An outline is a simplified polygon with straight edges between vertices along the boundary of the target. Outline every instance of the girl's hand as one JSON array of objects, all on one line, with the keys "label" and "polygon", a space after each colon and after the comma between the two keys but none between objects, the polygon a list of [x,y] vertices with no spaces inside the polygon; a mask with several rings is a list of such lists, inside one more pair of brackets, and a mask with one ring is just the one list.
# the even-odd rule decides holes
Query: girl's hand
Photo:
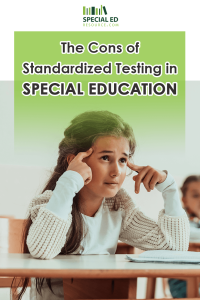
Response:
[{"label": "girl's hand", "polygon": [[133,164],[128,161],[127,164],[128,167],[132,170],[137,172],[139,174],[132,177],[135,182],[135,193],[137,193],[137,195],[140,191],[140,186],[141,182],[143,183],[147,191],[149,192],[154,189],[154,188],[157,183],[161,183],[164,182],[167,176],[167,175],[164,171],[160,171],[153,168],[149,166],[138,166]]},{"label": "girl's hand", "polygon": [[[69,165],[67,169],[68,170],[76,171],[77,172],[82,176],[84,181],[84,185],[87,185],[92,179],[92,173],[91,169],[87,164],[82,161],[84,158],[90,156],[94,150],[91,148],[85,152],[80,152],[75,156],[76,155],[72,155],[71,159],[70,157],[68,162],[69,164]],[[72,158],[73,156],[73,160]]]}]

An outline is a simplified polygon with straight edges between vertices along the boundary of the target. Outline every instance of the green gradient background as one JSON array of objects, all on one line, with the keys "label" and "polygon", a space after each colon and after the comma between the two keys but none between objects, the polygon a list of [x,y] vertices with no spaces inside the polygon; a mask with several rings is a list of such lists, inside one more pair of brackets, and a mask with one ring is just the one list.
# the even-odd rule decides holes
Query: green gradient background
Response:
[{"label": "green gradient background", "polygon": [[[15,32],[14,70],[15,132],[15,152],[20,153],[47,153],[49,147],[55,147],[62,138],[64,130],[69,124],[70,120],[79,113],[89,110],[108,110],[118,114],[132,126],[138,143],[141,149],[145,149],[156,154],[162,152],[169,153],[184,152],[185,140],[185,32]],[[130,83],[137,82],[178,82],[178,96],[119,96],[87,96],[88,81],[97,82],[120,82],[125,81]],[[58,60],[63,64],[78,64],[82,61],[91,64],[105,65],[109,61],[113,61],[113,75],[102,75],[22,75],[22,63],[26,61],[32,61],[36,64],[56,64]],[[24,81],[49,82],[82,82],[82,88],[85,92],[85,96],[30,96],[26,97],[22,95],[22,85]],[[116,75],[114,63],[119,62],[130,65],[134,64],[138,61],[148,64],[162,64],[163,72],[162,77],[154,77],[150,75]],[[102,44],[122,44],[124,51],[120,54],[90,54],[87,50],[87,44],[93,40]],[[84,54],[61,54],[60,41],[70,41],[74,44],[82,44],[86,47]],[[128,54],[125,50],[126,44],[133,44],[137,41],[141,41],[140,54]],[[178,75],[164,75],[164,65],[166,61],[178,66]]]}]

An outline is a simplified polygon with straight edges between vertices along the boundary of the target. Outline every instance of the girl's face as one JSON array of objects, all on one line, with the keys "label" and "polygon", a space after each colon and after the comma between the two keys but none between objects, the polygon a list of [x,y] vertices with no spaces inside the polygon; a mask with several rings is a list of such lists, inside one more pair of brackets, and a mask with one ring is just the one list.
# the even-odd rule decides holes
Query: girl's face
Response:
[{"label": "girl's face", "polygon": [[93,152],[90,156],[83,159],[83,163],[84,162],[91,168],[92,172],[92,179],[90,183],[84,186],[80,192],[85,192],[98,198],[108,197],[112,197],[116,195],[122,184],[126,176],[127,162],[129,155],[129,144],[127,140],[122,137],[118,138],[111,136],[98,138],[92,147],[93,148]]},{"label": "girl's face", "polygon": [[194,213],[199,219],[200,217],[200,181],[196,181],[198,182],[193,182],[189,183],[187,189],[185,197],[182,198],[184,205],[188,211],[190,213]]}]

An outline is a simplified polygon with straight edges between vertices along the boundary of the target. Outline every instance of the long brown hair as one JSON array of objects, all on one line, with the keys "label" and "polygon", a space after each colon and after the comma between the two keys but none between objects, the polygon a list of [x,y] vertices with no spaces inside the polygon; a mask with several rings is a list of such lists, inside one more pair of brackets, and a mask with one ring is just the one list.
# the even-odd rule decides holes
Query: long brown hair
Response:
[{"label": "long brown hair", "polygon": [[[129,143],[129,157],[131,158],[135,151],[136,144],[132,128],[119,116],[108,111],[88,111],[77,116],[72,120],[70,125],[64,132],[64,137],[59,146],[59,150],[57,164],[52,174],[42,192],[42,193],[47,190],[54,190],[56,186],[56,183],[60,177],[68,168],[67,158],[70,153],[76,155],[80,152],[85,152],[93,145],[97,138],[104,136],[108,136],[123,137],[127,139]],[[82,216],[79,209],[78,194],[73,198],[72,213],[72,222],[69,236],[65,244],[60,253],[64,255],[72,253],[78,249],[84,236],[84,225]],[[22,249],[22,253],[30,253],[26,243],[29,230],[32,223],[31,217],[29,216],[25,223],[23,236]],[[22,289],[17,295],[17,290],[16,288],[17,300],[21,299],[28,285],[29,278],[22,278],[21,283]],[[39,294],[41,295],[44,278],[36,278],[36,288]],[[51,285],[51,279],[46,278],[46,281],[49,288],[53,292]]]}]

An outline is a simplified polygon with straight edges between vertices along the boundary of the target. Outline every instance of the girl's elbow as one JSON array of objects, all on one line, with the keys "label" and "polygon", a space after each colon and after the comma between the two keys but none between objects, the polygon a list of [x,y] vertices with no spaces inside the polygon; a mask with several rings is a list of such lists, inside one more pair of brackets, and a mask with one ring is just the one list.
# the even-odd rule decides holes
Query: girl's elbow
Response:
[{"label": "girl's elbow", "polygon": [[56,256],[50,255],[50,253],[40,245],[35,246],[34,244],[28,242],[28,241],[27,239],[27,244],[30,255],[34,258],[39,259],[51,259],[55,257]]},{"label": "girl's elbow", "polygon": [[36,249],[32,250],[34,249],[30,250],[29,250],[32,257],[38,259],[49,260],[54,258],[55,256],[56,258],[56,255],[52,255],[52,254],[45,251],[41,249],[40,250]]}]

